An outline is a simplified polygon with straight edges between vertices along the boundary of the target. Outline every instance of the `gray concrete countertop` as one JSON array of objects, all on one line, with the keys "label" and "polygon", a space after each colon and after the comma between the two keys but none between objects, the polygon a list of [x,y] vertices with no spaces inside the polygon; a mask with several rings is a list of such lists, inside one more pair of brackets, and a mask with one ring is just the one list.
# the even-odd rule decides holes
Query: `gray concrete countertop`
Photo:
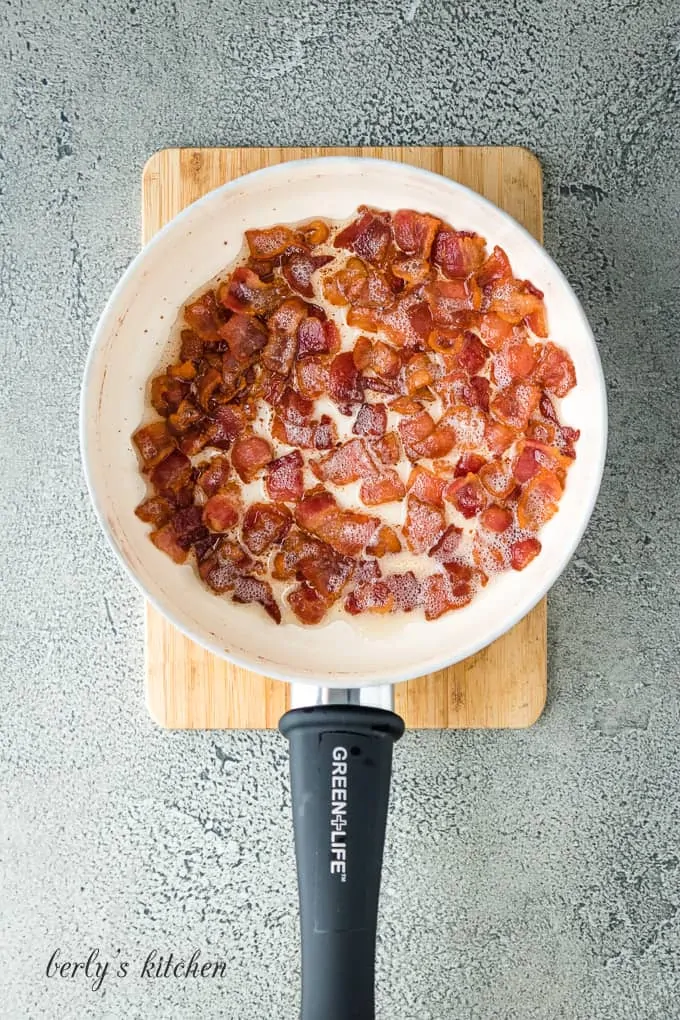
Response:
[{"label": "gray concrete countertop", "polygon": [[[8,1018],[159,1020],[296,1018],[299,977],[296,902],[285,748],[277,733],[166,733],[152,726],[142,696],[142,605],[105,546],[83,488],[77,438],[78,390],[89,337],[107,295],[138,247],[140,171],[150,153],[170,144],[522,143],[538,153],[545,170],[546,244],[580,295],[599,341],[611,402],[610,450],[602,495],[587,536],[550,598],[550,696],[544,717],[530,732],[409,733],[398,747],[384,876],[378,968],[379,1018],[399,1020],[671,1020],[680,1014],[678,613],[680,222],[680,32],[675,4],[658,0],[531,3],[302,0],[71,3],[5,2],[0,12],[0,300],[2,319],[0,678],[0,1016]],[[152,949],[227,961],[226,976],[217,980],[141,979],[141,965]],[[83,979],[46,978],[46,962],[57,947],[65,960],[83,959],[91,949],[132,966],[126,980],[109,975],[97,993]]]}]

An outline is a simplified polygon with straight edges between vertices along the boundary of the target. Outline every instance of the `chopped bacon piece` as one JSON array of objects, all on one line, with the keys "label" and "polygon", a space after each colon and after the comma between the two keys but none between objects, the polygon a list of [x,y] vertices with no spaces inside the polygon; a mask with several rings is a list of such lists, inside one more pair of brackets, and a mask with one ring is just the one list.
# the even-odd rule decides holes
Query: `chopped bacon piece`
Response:
[{"label": "chopped bacon piece", "polygon": [[364,480],[361,486],[359,495],[361,500],[365,505],[370,506],[401,500],[405,494],[406,489],[398,474],[393,470],[389,470],[377,477]]},{"label": "chopped bacon piece", "polygon": [[221,445],[226,448],[244,433],[246,426],[246,417],[242,408],[237,405],[220,405],[214,412],[214,419],[215,429],[211,433],[211,439],[212,445]]},{"label": "chopped bacon piece", "polygon": [[557,511],[563,488],[557,476],[550,470],[541,468],[528,482],[522,492],[517,507],[517,518],[520,528],[531,531],[538,531]]},{"label": "chopped bacon piece", "polygon": [[374,264],[382,264],[388,252],[392,236],[390,226],[385,214],[376,214],[371,211],[367,210],[336,236],[334,243],[335,247],[348,249],[353,251],[367,262]]},{"label": "chopped bacon piece", "polygon": [[203,355],[204,351],[204,341],[195,333],[190,329],[182,329],[181,334],[180,358],[182,362],[189,361],[199,361]]},{"label": "chopped bacon piece", "polygon": [[259,603],[276,624],[281,624],[281,612],[274,598],[271,587],[267,582],[248,575],[236,577],[232,598],[234,602],[243,604],[250,603]]},{"label": "chopped bacon piece", "polygon": [[244,518],[242,528],[244,543],[253,554],[260,555],[268,550],[272,545],[281,543],[290,529],[292,522],[292,516],[289,510],[283,505],[271,503],[255,502],[247,509]]},{"label": "chopped bacon piece", "polygon": [[224,320],[224,316],[219,307],[213,290],[209,290],[192,303],[185,306],[184,311],[184,317],[187,323],[200,339],[209,342],[214,342],[220,339],[220,329]]},{"label": "chopped bacon piece", "polygon": [[394,432],[388,432],[382,439],[376,440],[371,443],[371,448],[380,461],[384,464],[394,465],[398,463],[401,456],[401,448],[398,435]]},{"label": "chopped bacon piece", "polygon": [[445,564],[454,560],[459,550],[463,532],[461,528],[459,528],[454,525],[449,525],[435,545],[429,550],[429,556],[440,562]]},{"label": "chopped bacon piece", "polygon": [[178,541],[172,522],[165,524],[156,530],[150,533],[150,539],[158,549],[167,554],[176,563],[181,564],[186,561],[188,554],[188,549],[182,546]]},{"label": "chopped bacon piece", "polygon": [[513,475],[511,464],[503,460],[494,460],[484,465],[479,472],[479,479],[490,494],[498,498],[504,498],[510,495],[516,486],[516,479]]},{"label": "chopped bacon piece", "polygon": [[483,411],[476,407],[471,407],[465,403],[450,407],[446,412],[442,420],[454,431],[456,445],[464,450],[477,450],[482,444],[485,432],[487,418]]},{"label": "chopped bacon piece", "polygon": [[425,259],[413,256],[404,256],[393,261],[390,268],[393,275],[406,284],[413,286],[425,282],[431,278],[431,268],[429,262]]},{"label": "chopped bacon piece", "polygon": [[362,404],[357,414],[352,431],[356,435],[378,439],[383,437],[385,433],[387,424],[387,412],[385,404],[381,403],[374,404]]},{"label": "chopped bacon piece", "polygon": [[520,453],[515,462],[513,471],[515,479],[522,484],[527,481],[535,475],[539,469],[539,465],[536,459],[534,447],[524,445]]},{"label": "chopped bacon piece", "polygon": [[[360,336],[355,343],[352,354],[356,369],[361,372],[372,367],[373,359],[373,345],[370,339],[364,336]],[[399,359],[395,351],[395,357],[397,360],[397,367],[396,371],[398,372],[400,365]]]},{"label": "chopped bacon piece", "polygon": [[422,457],[435,459],[446,456],[452,448],[456,440],[455,430],[447,424],[438,424],[436,428],[432,418],[425,410],[402,419],[399,423],[398,427],[406,454],[412,460],[416,460]]},{"label": "chopped bacon piece", "polygon": [[395,600],[385,580],[366,581],[358,586],[345,598],[344,608],[351,615],[358,615],[363,612],[370,612],[382,614],[394,612],[396,608]]},{"label": "chopped bacon piece", "polygon": [[333,496],[325,490],[319,489],[307,494],[295,509],[295,517],[297,525],[326,542],[343,555],[355,557],[361,553],[370,542],[381,523],[379,519],[351,511],[340,509]]},{"label": "chopped bacon piece", "polygon": [[296,450],[291,453],[270,462],[267,469],[267,476],[265,480],[265,488],[269,497],[274,501],[289,502],[295,502],[302,498],[303,490],[303,460],[300,451]]},{"label": "chopped bacon piece", "polygon": [[196,376],[197,372],[195,364],[190,361],[182,361],[168,367],[167,373],[171,378],[189,382],[193,380]]},{"label": "chopped bacon piece", "polygon": [[175,411],[188,392],[188,384],[181,379],[174,379],[166,373],[155,377],[152,381],[150,398],[152,405],[159,415],[166,417],[171,413]]},{"label": "chopped bacon piece", "polygon": [[510,550],[511,565],[514,570],[521,571],[540,553],[542,547],[539,540],[532,537],[513,543]]},{"label": "chopped bacon piece", "polygon": [[394,529],[386,525],[382,525],[371,542],[367,547],[367,552],[376,557],[380,558],[389,553],[397,553],[401,551],[402,547],[399,538]]},{"label": "chopped bacon piece", "polygon": [[195,381],[195,386],[198,402],[205,411],[212,411],[214,403],[214,397],[221,386],[223,381],[222,373],[218,369],[211,365],[207,365]]},{"label": "chopped bacon piece", "polygon": [[193,457],[202,451],[210,442],[210,433],[212,426],[212,422],[205,430],[197,429],[191,429],[179,439],[179,447],[181,451],[189,457]]},{"label": "chopped bacon piece", "polygon": [[203,508],[203,522],[212,532],[225,532],[235,526],[239,518],[241,507],[241,496],[239,487],[234,482],[223,487],[208,499]]},{"label": "chopped bacon piece", "polygon": [[327,415],[322,415],[318,422],[313,425],[313,445],[316,450],[327,450],[332,448],[338,443],[337,428],[334,421]]},{"label": "chopped bacon piece", "polygon": [[426,292],[433,322],[436,326],[454,326],[458,325],[460,311],[475,310],[481,308],[482,294],[473,277],[466,280],[436,280],[426,288]]},{"label": "chopped bacon piece", "polygon": [[484,366],[489,356],[489,351],[486,347],[476,335],[470,331],[465,331],[461,341],[455,352],[458,364],[471,376],[477,375]]},{"label": "chopped bacon piece", "polygon": [[464,453],[456,463],[454,471],[454,478],[463,477],[469,473],[478,474],[480,470],[486,462],[482,456],[474,453]]},{"label": "chopped bacon piece", "polygon": [[330,366],[328,389],[329,396],[338,404],[345,405],[363,401],[363,387],[361,377],[355,365],[351,352],[344,352],[335,356]]},{"label": "chopped bacon piece", "polygon": [[278,580],[289,580],[296,577],[302,561],[319,556],[323,543],[293,527],[284,540],[280,550],[274,557],[272,569],[272,576]]},{"label": "chopped bacon piece", "polygon": [[576,384],[576,375],[572,359],[566,351],[551,342],[544,344],[535,378],[548,391],[558,397],[564,397]]},{"label": "chopped bacon piece", "polygon": [[306,581],[329,602],[337,599],[355,571],[355,563],[350,557],[340,555],[330,546],[322,542],[317,544],[317,548],[314,555],[302,558],[298,564],[296,576]]},{"label": "chopped bacon piece", "polygon": [[505,252],[502,248],[495,246],[491,253],[483,263],[476,273],[477,281],[481,287],[485,287],[497,281],[512,278],[512,270],[507,256]]},{"label": "chopped bacon piece", "polygon": [[410,255],[415,255],[424,260],[429,259],[433,242],[441,223],[436,217],[407,209],[402,209],[395,212],[392,219],[395,242],[400,249]]},{"label": "chopped bacon piece", "polygon": [[292,289],[303,296],[311,298],[314,294],[311,278],[315,272],[333,260],[332,256],[314,255],[303,253],[294,253],[287,260],[283,267],[282,272],[284,277]]},{"label": "chopped bacon piece", "polygon": [[445,480],[422,466],[418,465],[411,470],[407,483],[407,490],[422,501],[437,506],[443,506],[443,492],[446,484]]},{"label": "chopped bacon piece", "polygon": [[172,524],[178,544],[188,549],[193,545],[207,537],[207,531],[202,518],[202,507],[192,505],[179,510],[172,519]]},{"label": "chopped bacon piece", "polygon": [[438,368],[425,353],[417,353],[408,359],[404,367],[404,376],[408,393],[413,396],[424,387],[430,386],[439,373]]},{"label": "chopped bacon piece", "polygon": [[432,262],[441,269],[444,275],[452,279],[463,279],[468,277],[478,269],[484,260],[486,244],[485,239],[472,232],[464,231],[456,231],[449,228],[443,228],[437,234],[434,241],[432,252]]},{"label": "chopped bacon piece", "polygon": [[519,324],[523,319],[537,312],[542,312],[544,307],[541,292],[537,292],[528,282],[512,278],[495,281],[484,288],[484,310],[494,312],[513,325]]},{"label": "chopped bacon piece", "polygon": [[288,375],[293,366],[298,348],[298,339],[297,334],[298,328],[307,314],[305,303],[298,298],[292,298],[281,303],[277,309],[270,317],[268,321],[269,340],[262,354],[262,362],[266,368],[283,376]]},{"label": "chopped bacon piece", "polygon": [[162,460],[156,464],[150,474],[150,481],[157,494],[169,498],[174,496],[190,482],[192,468],[190,459],[180,451],[175,449]]},{"label": "chopped bacon piece", "polygon": [[205,465],[199,465],[202,469],[197,479],[197,485],[202,489],[206,496],[210,497],[219,491],[228,481],[231,475],[231,466],[229,461],[226,457],[216,456]]},{"label": "chopped bacon piece", "polygon": [[173,433],[180,435],[186,432],[191,428],[199,424],[203,419],[204,415],[203,411],[198,409],[190,399],[183,399],[175,412],[171,413],[168,417],[168,426]]},{"label": "chopped bacon piece", "polygon": [[444,492],[444,496],[447,501],[451,502],[464,518],[469,519],[473,518],[483,510],[489,499],[477,476],[473,474],[469,474],[463,478],[456,479],[448,484]]},{"label": "chopped bacon piece", "polygon": [[217,294],[218,300],[222,306],[236,313],[244,313],[252,316],[257,315],[265,316],[270,314],[277,306],[286,294],[287,288],[278,279],[272,283],[263,282],[259,276],[249,268],[244,266],[236,269],[227,280],[220,284]]},{"label": "chopped bacon piece", "polygon": [[442,510],[409,494],[407,498],[407,510],[406,519],[402,529],[410,550],[415,553],[427,552],[439,540],[445,529],[445,518]]},{"label": "chopped bacon piece", "polygon": [[225,340],[234,359],[240,364],[249,363],[253,357],[265,347],[267,342],[267,334],[263,325],[251,316],[236,313],[220,328],[220,337]]},{"label": "chopped bacon piece", "polygon": [[320,479],[338,485],[344,485],[362,479],[370,478],[376,475],[378,471],[368,452],[363,439],[351,439],[319,460],[310,462],[310,466],[315,475]]},{"label": "chopped bacon piece", "polygon": [[499,351],[506,342],[513,336],[514,330],[512,325],[492,312],[487,312],[481,316],[477,327],[482,341],[490,350],[495,352]]},{"label": "chopped bacon piece", "polygon": [[155,467],[176,448],[176,441],[169,433],[165,421],[153,422],[137,430],[132,437],[144,464],[145,471]]},{"label": "chopped bacon piece", "polygon": [[492,376],[496,386],[503,387],[515,379],[526,379],[530,377],[535,369],[540,350],[539,345],[531,345],[524,339],[506,344],[495,356],[492,363]]},{"label": "chopped bacon piece", "polygon": [[270,443],[260,436],[251,435],[238,439],[232,449],[232,464],[242,481],[248,483],[254,480],[261,469],[272,460],[272,449]]},{"label": "chopped bacon piece", "polygon": [[503,423],[515,429],[525,429],[529,420],[539,403],[541,392],[539,388],[531,383],[516,380],[498,392],[490,402],[490,411]]},{"label": "chopped bacon piece", "polygon": [[415,415],[424,410],[421,402],[409,396],[401,396],[390,401],[389,406],[390,410],[396,413],[404,415]]},{"label": "chopped bacon piece", "polygon": [[290,591],[285,597],[294,613],[303,624],[315,625],[321,622],[328,608],[328,604],[310,584],[303,582]]},{"label": "chopped bacon piece", "polygon": [[321,219],[313,219],[302,225],[297,228],[299,233],[309,245],[316,246],[323,243],[328,239],[330,231],[329,227],[325,221]]},{"label": "chopped bacon piece", "polygon": [[518,433],[515,429],[489,418],[486,423],[484,435],[485,441],[491,451],[497,455],[501,454],[507,450],[518,437]]},{"label": "chopped bacon piece", "polygon": [[458,583],[455,591],[452,582],[447,574],[438,573],[430,576],[422,582],[424,610],[427,621],[436,620],[447,612],[461,608],[471,601],[473,592],[470,585]]},{"label": "chopped bacon piece", "polygon": [[146,523],[152,523],[155,528],[159,528],[166,523],[174,513],[176,508],[173,502],[163,497],[152,497],[147,499],[137,506],[135,513],[138,518]]},{"label": "chopped bacon piece", "polygon": [[480,518],[482,525],[493,532],[501,533],[508,529],[512,524],[513,520],[513,516],[510,510],[497,504],[492,504],[483,511]]},{"label": "chopped bacon piece", "polygon": [[307,399],[288,386],[276,405],[276,413],[272,428],[272,435],[280,441],[290,445],[305,448],[314,448],[314,428],[311,417],[314,405],[312,400]]},{"label": "chopped bacon piece", "polygon": [[309,316],[302,320],[298,328],[298,358],[305,358],[310,355],[335,353],[340,345],[340,337],[335,323],[329,319],[322,321],[315,316]]},{"label": "chopped bacon piece", "polygon": [[[320,396],[326,392],[328,384],[328,367],[324,356],[311,356],[297,361],[295,368],[296,381],[299,391],[304,397],[312,399]],[[315,320],[308,319],[307,322]]]},{"label": "chopped bacon piece", "polygon": [[472,407],[478,407],[487,413],[490,406],[491,385],[488,379],[482,376],[474,376],[463,386],[462,400]]},{"label": "chopped bacon piece", "polygon": [[401,367],[401,360],[397,351],[388,344],[378,339],[372,346],[371,359],[370,366],[376,374],[385,379],[391,379],[398,375]]},{"label": "chopped bacon piece", "polygon": [[253,229],[245,231],[246,240],[251,254],[254,258],[268,260],[273,259],[285,253],[290,248],[300,247],[300,240],[297,234],[287,226],[279,225],[266,229]]}]

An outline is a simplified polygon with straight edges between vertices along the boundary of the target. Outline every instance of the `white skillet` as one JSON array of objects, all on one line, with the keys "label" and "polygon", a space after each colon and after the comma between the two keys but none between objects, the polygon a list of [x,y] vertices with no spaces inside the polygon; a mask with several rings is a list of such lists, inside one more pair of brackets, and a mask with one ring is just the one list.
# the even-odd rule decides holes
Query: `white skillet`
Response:
[{"label": "white skillet", "polygon": [[[86,367],[81,404],[81,443],[87,483],[104,532],[127,570],[148,599],[192,640],[241,666],[281,679],[334,690],[389,684],[434,671],[468,656],[506,632],[538,602],[566,566],[586,527],[598,493],[606,449],[606,397],[599,356],[586,318],[566,279],[538,243],[510,217],[469,189],[425,170],[381,160],[340,157],[294,161],[248,174],[206,195],[165,226],[132,262],[108,301],[95,332]],[[147,380],[158,369],[170,328],[186,298],[230,264],[241,248],[244,229],[315,218],[347,219],[361,203],[385,209],[413,208],[439,215],[459,229],[472,229],[506,250],[516,276],[529,279],[544,292],[552,340],[570,351],[579,383],[561,403],[561,419],[582,431],[559,511],[541,533],[542,553],[521,573],[511,571],[489,584],[468,607],[433,622],[407,615],[383,637],[378,627],[365,634],[348,618],[317,629],[287,624],[278,627],[261,611],[218,598],[201,585],[190,566],[178,567],[149,541],[148,528],[132,512],[146,493],[130,438],[146,413]],[[327,706],[303,717],[290,712],[282,726],[291,743],[294,807],[303,922],[303,1020],[341,1020],[372,1017],[373,945],[392,746],[404,726],[395,715],[365,708],[354,705],[354,716],[346,706]],[[329,829],[332,807],[345,803],[345,829]],[[357,791],[349,802],[331,799],[336,790]],[[342,835],[343,847],[331,846],[331,832]],[[344,701],[384,701],[347,694]],[[316,700],[337,701],[334,694]]]}]

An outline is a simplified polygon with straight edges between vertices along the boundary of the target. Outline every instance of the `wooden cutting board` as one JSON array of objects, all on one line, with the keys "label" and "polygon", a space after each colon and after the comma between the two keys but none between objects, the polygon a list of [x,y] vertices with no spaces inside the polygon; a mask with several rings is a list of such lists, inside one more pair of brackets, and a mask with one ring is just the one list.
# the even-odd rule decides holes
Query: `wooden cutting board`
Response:
[{"label": "wooden cutting board", "polygon": [[[143,170],[143,242],[186,206],[217,186],[245,173],[287,160],[326,155],[361,155],[397,160],[426,168],[463,183],[503,208],[542,241],[542,173],[537,159],[524,148],[374,147],[366,148],[272,148],[166,149],[152,156]],[[396,686],[396,708],[410,728],[518,728],[530,726],[542,712],[546,697],[546,599],[508,633],[478,654],[443,671]],[[273,728],[288,707],[289,685],[250,673],[210,654],[183,636],[152,607],[146,606],[146,692],[148,709],[156,723],[169,728]]]}]

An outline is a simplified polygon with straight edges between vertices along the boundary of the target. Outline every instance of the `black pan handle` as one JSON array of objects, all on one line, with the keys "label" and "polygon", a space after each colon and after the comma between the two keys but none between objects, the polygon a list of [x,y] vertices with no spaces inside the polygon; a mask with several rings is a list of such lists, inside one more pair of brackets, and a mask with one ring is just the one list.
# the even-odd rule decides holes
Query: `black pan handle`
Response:
[{"label": "black pan handle", "polygon": [[376,927],[393,747],[405,729],[401,717],[386,710],[354,705],[327,705],[290,710],[280,721],[280,731],[289,739],[292,797],[301,917],[302,965],[302,997],[301,1020],[375,1020],[374,985]]}]

